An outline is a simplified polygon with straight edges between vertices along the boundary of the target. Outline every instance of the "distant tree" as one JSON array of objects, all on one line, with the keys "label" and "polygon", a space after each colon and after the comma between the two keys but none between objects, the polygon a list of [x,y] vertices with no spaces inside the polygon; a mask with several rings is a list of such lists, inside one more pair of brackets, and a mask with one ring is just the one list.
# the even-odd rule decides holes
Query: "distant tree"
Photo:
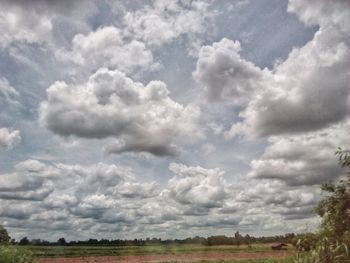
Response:
[{"label": "distant tree", "polygon": [[346,177],[337,183],[327,183],[322,186],[322,191],[329,193],[324,199],[320,201],[315,211],[322,217],[322,224],[321,233],[336,240],[344,241],[350,245],[350,173],[349,169],[350,165],[350,152],[347,150],[343,150],[339,148],[335,155],[338,155],[340,164],[348,169]]},{"label": "distant tree", "polygon": [[10,237],[7,231],[4,227],[0,225],[0,244],[5,244],[9,242],[10,241]]},{"label": "distant tree", "polygon": [[29,243],[29,241],[27,237],[22,238],[19,242],[19,245],[28,245]]},{"label": "distant tree", "polygon": [[235,240],[237,247],[239,247],[241,243],[242,237],[239,232],[238,230],[235,234]]},{"label": "distant tree", "polygon": [[61,237],[63,238],[59,238],[57,241],[57,244],[60,245],[66,245],[67,243],[65,239],[66,238]]},{"label": "distant tree", "polygon": [[41,239],[33,239],[29,242],[33,245],[41,245],[42,242]]},{"label": "distant tree", "polygon": [[90,245],[97,245],[98,244],[98,240],[97,239],[93,239],[89,238],[91,239],[87,240],[87,243]]},{"label": "distant tree", "polygon": [[251,242],[251,238],[249,234],[246,234],[243,239],[243,242],[247,245],[249,246]]}]

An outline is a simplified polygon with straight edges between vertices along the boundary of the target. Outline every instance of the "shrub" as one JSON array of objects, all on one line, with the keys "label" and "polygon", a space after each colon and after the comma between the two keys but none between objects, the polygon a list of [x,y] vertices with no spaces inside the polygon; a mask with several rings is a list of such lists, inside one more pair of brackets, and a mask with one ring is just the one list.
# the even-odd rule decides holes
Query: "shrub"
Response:
[{"label": "shrub", "polygon": [[7,231],[4,227],[0,225],[0,244],[5,244],[9,242],[10,238],[10,236],[9,236]]},{"label": "shrub", "polygon": [[311,233],[305,233],[303,234],[298,235],[293,239],[292,243],[297,249],[299,251],[309,251],[312,249],[316,247],[317,240],[317,236],[315,234]]},{"label": "shrub", "polygon": [[345,262],[346,259],[350,259],[349,254],[348,247],[344,244],[339,244],[338,242],[334,243],[327,238],[324,238],[317,244],[316,248],[309,252],[298,252],[294,259],[294,263],[338,263]]},{"label": "shrub", "polygon": [[3,263],[35,263],[36,261],[34,257],[32,252],[26,249],[16,247],[12,246],[0,246],[0,262]]}]

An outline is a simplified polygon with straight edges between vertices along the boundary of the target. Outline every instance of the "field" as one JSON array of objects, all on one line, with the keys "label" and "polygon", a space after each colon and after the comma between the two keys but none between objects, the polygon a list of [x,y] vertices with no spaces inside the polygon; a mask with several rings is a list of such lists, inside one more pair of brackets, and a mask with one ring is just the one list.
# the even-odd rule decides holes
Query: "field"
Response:
[{"label": "field", "polygon": [[[243,246],[217,246],[191,245],[149,245],[145,246],[127,246],[123,247],[107,246],[35,246],[29,247],[39,259],[39,263],[82,263],[103,262],[107,263],[122,262],[201,262],[205,261],[212,262],[235,262],[238,260],[241,262],[279,262],[283,259],[287,258],[294,254],[294,250],[290,247],[288,251],[272,251],[269,245],[255,245],[251,247]],[[276,259],[274,260],[265,261],[269,259]]]}]

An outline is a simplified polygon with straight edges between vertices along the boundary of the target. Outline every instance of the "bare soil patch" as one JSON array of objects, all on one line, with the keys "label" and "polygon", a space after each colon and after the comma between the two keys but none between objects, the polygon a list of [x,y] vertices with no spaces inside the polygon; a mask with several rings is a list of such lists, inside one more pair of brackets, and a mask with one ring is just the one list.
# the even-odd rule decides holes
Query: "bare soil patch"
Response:
[{"label": "bare soil patch", "polygon": [[175,262],[192,262],[204,260],[212,261],[221,260],[257,259],[278,258],[282,258],[290,256],[294,253],[286,251],[277,251],[275,252],[237,252],[233,253],[227,252],[212,252],[200,253],[178,254],[149,255],[121,256],[109,256],[87,257],[61,258],[44,258],[40,260],[40,263],[106,263],[121,263],[152,262],[177,261]]}]

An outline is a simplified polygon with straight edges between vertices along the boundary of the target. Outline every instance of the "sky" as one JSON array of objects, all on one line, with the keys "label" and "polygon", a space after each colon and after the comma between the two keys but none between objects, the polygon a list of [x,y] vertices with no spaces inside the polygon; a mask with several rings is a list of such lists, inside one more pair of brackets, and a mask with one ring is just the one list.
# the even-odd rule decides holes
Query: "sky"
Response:
[{"label": "sky", "polygon": [[314,230],[321,221],[312,211],[322,196],[320,184],[340,178],[346,173],[338,164],[334,152],[340,147],[349,149],[350,107],[350,2],[345,0],[302,1],[298,0],[229,1],[225,0],[163,0],[97,1],[1,0],[0,8],[0,222],[16,240],[26,236],[54,241],[61,237],[71,240],[94,238],[183,238],[191,236],[232,235],[236,232],[258,236]]}]

